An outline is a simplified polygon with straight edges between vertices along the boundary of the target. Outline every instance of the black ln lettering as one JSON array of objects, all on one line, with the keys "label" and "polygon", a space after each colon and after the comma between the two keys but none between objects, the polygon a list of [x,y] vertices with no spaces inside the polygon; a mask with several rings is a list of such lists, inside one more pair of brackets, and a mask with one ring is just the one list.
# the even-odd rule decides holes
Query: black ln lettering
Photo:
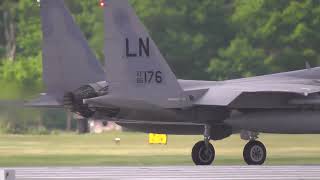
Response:
[{"label": "black ln lettering", "polygon": [[131,53],[130,51],[129,40],[130,39],[126,38],[126,56],[129,57],[137,57],[137,54],[135,53]]},{"label": "black ln lettering", "polygon": [[150,56],[150,49],[149,38],[146,38],[146,39],[145,43],[142,38],[139,38],[139,56],[141,57],[143,56],[143,52],[145,56],[148,57]]}]

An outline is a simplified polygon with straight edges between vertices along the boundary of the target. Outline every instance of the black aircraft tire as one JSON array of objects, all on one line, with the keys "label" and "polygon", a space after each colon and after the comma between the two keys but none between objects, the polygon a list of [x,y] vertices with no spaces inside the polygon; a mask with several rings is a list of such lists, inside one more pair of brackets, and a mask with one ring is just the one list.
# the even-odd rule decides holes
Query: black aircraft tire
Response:
[{"label": "black aircraft tire", "polygon": [[257,141],[249,141],[244,148],[243,153],[243,157],[245,162],[249,165],[260,165],[264,164],[267,155],[265,146],[261,142]]},{"label": "black aircraft tire", "polygon": [[211,165],[214,160],[215,156],[215,150],[212,144],[210,142],[208,145],[208,149],[207,149],[204,141],[199,141],[199,142],[195,144],[192,150],[192,159],[196,166],[197,165]]}]

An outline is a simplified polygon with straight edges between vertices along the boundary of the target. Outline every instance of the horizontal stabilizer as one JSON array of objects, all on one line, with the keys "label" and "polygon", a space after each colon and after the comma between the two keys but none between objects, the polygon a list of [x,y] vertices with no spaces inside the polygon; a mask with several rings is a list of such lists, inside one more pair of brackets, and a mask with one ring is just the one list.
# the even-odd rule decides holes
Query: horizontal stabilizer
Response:
[{"label": "horizontal stabilizer", "polygon": [[24,104],[24,106],[29,107],[36,107],[53,108],[59,108],[63,107],[63,104],[59,103],[55,98],[46,94],[41,94],[39,97],[33,100],[29,101]]}]

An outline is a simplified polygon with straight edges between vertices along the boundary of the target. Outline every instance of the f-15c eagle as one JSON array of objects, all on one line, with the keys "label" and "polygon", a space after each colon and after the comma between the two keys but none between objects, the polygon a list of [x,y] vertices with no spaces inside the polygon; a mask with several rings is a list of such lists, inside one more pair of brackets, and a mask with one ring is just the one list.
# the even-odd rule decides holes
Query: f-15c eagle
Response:
[{"label": "f-15c eagle", "polygon": [[31,106],[44,107],[64,107],[85,117],[113,118],[121,125],[138,131],[171,134],[203,134],[205,139],[195,144],[192,150],[192,159],[196,165],[210,165],[215,159],[215,149],[209,140],[221,140],[241,131],[241,137],[249,142],[244,148],[243,155],[245,162],[250,165],[260,165],[264,163],[266,158],[266,148],[261,142],[257,141],[258,133],[315,134],[320,132],[320,95],[320,68],[310,68],[302,70],[241,79],[221,81],[210,81],[178,80],[166,62],[161,53],[130,5],[127,0],[107,0],[104,7],[105,37],[105,47],[106,67],[102,68],[88,46],[84,37],[64,4],[63,0],[41,0],[41,10],[43,37],[43,76],[47,90],[46,94],[27,104]]}]

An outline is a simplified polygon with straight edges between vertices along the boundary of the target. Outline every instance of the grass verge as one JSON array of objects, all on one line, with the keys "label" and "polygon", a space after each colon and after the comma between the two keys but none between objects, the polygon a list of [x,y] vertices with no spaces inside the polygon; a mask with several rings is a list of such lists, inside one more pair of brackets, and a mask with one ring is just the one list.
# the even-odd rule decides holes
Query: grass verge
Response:
[{"label": "grass verge", "polygon": [[[190,155],[192,146],[203,137],[199,136],[169,136],[169,140],[168,145],[149,145],[147,142],[149,137],[145,134],[137,133],[109,133],[98,135],[81,135],[71,134],[49,135],[0,135],[0,166],[75,166],[138,166],[149,165],[147,166],[174,165],[192,165],[192,161]],[[267,165],[292,165],[315,164],[320,164],[320,142],[318,141],[320,135],[270,135],[262,134],[259,139],[266,145],[268,152]],[[239,135],[235,135],[222,141],[213,142],[216,150],[216,165],[243,165],[242,154],[242,150],[246,142],[239,139]],[[121,138],[120,144],[116,144],[113,140],[117,137]]]}]

